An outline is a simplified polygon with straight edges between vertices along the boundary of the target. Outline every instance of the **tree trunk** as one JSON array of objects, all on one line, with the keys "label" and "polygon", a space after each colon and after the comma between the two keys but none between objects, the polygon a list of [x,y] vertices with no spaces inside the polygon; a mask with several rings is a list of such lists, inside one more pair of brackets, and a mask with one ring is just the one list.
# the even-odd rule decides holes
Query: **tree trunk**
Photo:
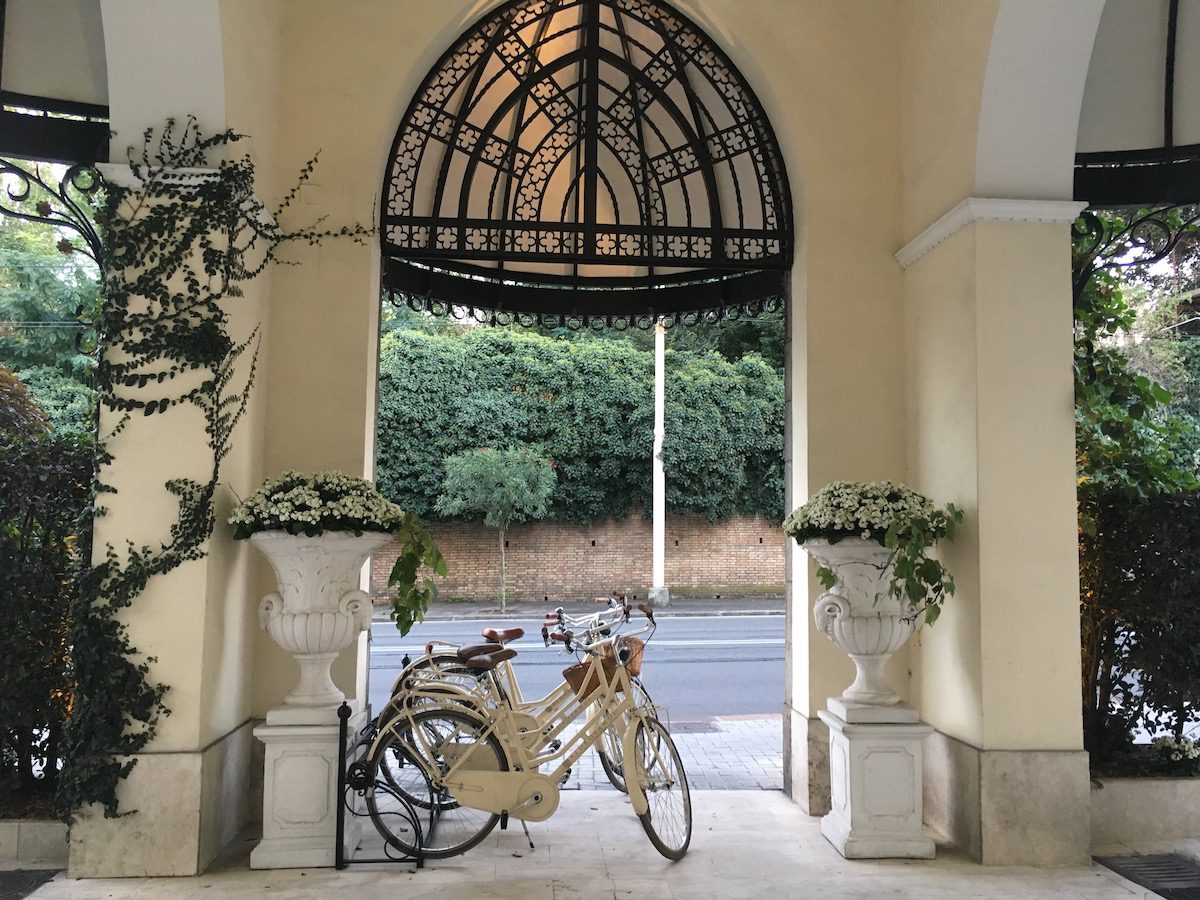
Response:
[{"label": "tree trunk", "polygon": [[507,611],[506,600],[506,543],[505,539],[506,531],[506,526],[500,526],[499,531],[500,573],[500,581],[499,592],[501,611],[503,613]]}]

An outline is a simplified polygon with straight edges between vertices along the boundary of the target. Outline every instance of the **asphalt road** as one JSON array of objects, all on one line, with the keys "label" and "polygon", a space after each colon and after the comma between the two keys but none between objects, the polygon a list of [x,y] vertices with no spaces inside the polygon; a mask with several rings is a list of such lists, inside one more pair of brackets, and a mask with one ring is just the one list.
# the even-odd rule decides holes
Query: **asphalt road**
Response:
[{"label": "asphalt road", "polygon": [[[784,673],[784,619],[783,615],[677,616],[663,615],[646,651],[641,678],[654,699],[667,707],[673,720],[703,720],[714,716],[780,713],[783,701]],[[385,700],[405,654],[419,656],[426,641],[435,638],[461,644],[480,641],[480,629],[495,622],[484,620],[431,621],[418,625],[403,639],[390,622],[373,622],[371,662],[371,701],[377,710]],[[561,681],[561,670],[574,661],[558,647],[545,648],[538,633],[541,623],[504,622],[505,626],[522,625],[529,634],[512,645],[519,653],[514,663],[526,699],[545,695]]]}]

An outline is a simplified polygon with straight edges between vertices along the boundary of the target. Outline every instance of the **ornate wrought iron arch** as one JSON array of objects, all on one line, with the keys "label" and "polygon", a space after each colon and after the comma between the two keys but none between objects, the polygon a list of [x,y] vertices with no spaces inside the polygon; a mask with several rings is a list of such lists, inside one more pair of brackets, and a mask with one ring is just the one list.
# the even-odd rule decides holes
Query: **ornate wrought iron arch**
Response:
[{"label": "ornate wrought iron arch", "polygon": [[380,227],[387,294],[416,308],[494,319],[574,325],[648,325],[661,315],[673,324],[754,312],[779,305],[792,259],[793,231],[787,175],[770,123],[749,86],[726,55],[693,23],[662,0],[511,0],[466,32],[434,67],[414,97],[396,134],[383,190]]}]

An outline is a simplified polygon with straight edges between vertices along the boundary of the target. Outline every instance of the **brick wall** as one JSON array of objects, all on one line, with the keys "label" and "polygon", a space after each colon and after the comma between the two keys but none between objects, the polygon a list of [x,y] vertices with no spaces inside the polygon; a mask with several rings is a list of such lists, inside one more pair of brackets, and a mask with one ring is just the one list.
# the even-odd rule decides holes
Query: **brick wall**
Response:
[{"label": "brick wall", "polygon": [[[612,590],[628,588],[643,597],[650,581],[652,524],[639,515],[626,520],[580,525],[547,522],[510,526],[507,535],[508,598],[513,601],[538,600],[562,601],[608,595]],[[785,536],[777,522],[756,517],[736,517],[715,525],[698,515],[668,516],[666,527],[666,583],[673,596],[736,596],[783,593]],[[447,562],[450,577],[439,580],[439,595],[447,599],[489,600],[497,597],[499,564],[498,533],[481,525],[455,522],[434,524],[431,529]],[[372,592],[379,601],[386,592],[386,579],[395,560],[396,549],[384,549],[372,559]]]}]

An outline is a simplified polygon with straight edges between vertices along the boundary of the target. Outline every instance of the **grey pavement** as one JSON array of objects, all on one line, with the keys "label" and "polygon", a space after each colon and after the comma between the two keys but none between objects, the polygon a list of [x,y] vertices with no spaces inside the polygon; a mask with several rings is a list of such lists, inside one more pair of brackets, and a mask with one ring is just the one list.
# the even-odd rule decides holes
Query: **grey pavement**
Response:
[{"label": "grey pavement", "polygon": [[[669,721],[669,728],[680,754],[692,790],[782,790],[782,715],[740,717],[734,716],[695,721]],[[564,790],[613,790],[594,752],[588,752],[576,763]]]},{"label": "grey pavement", "polygon": [[[981,866],[951,847],[939,845],[935,860],[844,860],[820,834],[819,819],[808,816],[779,791],[696,791],[692,794],[693,836],[686,858],[673,864],[655,852],[623,794],[609,792],[567,791],[552,818],[529,826],[535,848],[531,850],[519,825],[495,831],[478,846],[458,857],[430,862],[418,872],[410,864],[354,865],[347,869],[250,870],[247,858],[256,838],[248,833],[204,874],[196,877],[71,880],[63,874],[31,895],[36,900],[220,900],[249,897],[291,899],[348,896],[363,900],[415,897],[443,900],[470,898],[501,900],[582,900],[625,898],[656,900],[741,900],[745,898],[1020,898],[1130,900],[1152,895],[1096,863],[1050,868]],[[360,851],[375,857],[382,850],[373,834]]]},{"label": "grey pavement", "polygon": [[[645,837],[624,796],[611,788],[593,752],[580,759],[564,791],[558,811],[546,822],[529,824],[535,848],[530,849],[519,826],[496,832],[468,853],[415,870],[409,865],[352,865],[347,869],[250,870],[247,856],[258,838],[245,834],[204,875],[186,878],[99,879],[75,882],[61,875],[31,895],[36,900],[156,900],[164,897],[203,900],[246,897],[317,898],[350,892],[359,900],[413,896],[451,900],[463,897],[555,900],[562,898],[754,898],[767,897],[876,898],[972,897],[977,898],[1139,898],[1153,895],[1096,863],[1050,868],[981,866],[939,840],[936,860],[844,860],[820,834],[819,818],[808,816],[782,793],[782,718],[778,714],[669,721],[691,783],[694,827],[689,854],[674,864],[657,855]],[[781,613],[782,599],[750,601],[681,601],[661,615]],[[435,609],[432,619],[497,617],[482,604],[455,604]],[[1200,859],[1200,841],[1121,848],[1127,852],[1177,852]],[[539,620],[546,604],[514,604],[506,618]],[[383,850],[368,824],[358,857],[378,857]]]}]

